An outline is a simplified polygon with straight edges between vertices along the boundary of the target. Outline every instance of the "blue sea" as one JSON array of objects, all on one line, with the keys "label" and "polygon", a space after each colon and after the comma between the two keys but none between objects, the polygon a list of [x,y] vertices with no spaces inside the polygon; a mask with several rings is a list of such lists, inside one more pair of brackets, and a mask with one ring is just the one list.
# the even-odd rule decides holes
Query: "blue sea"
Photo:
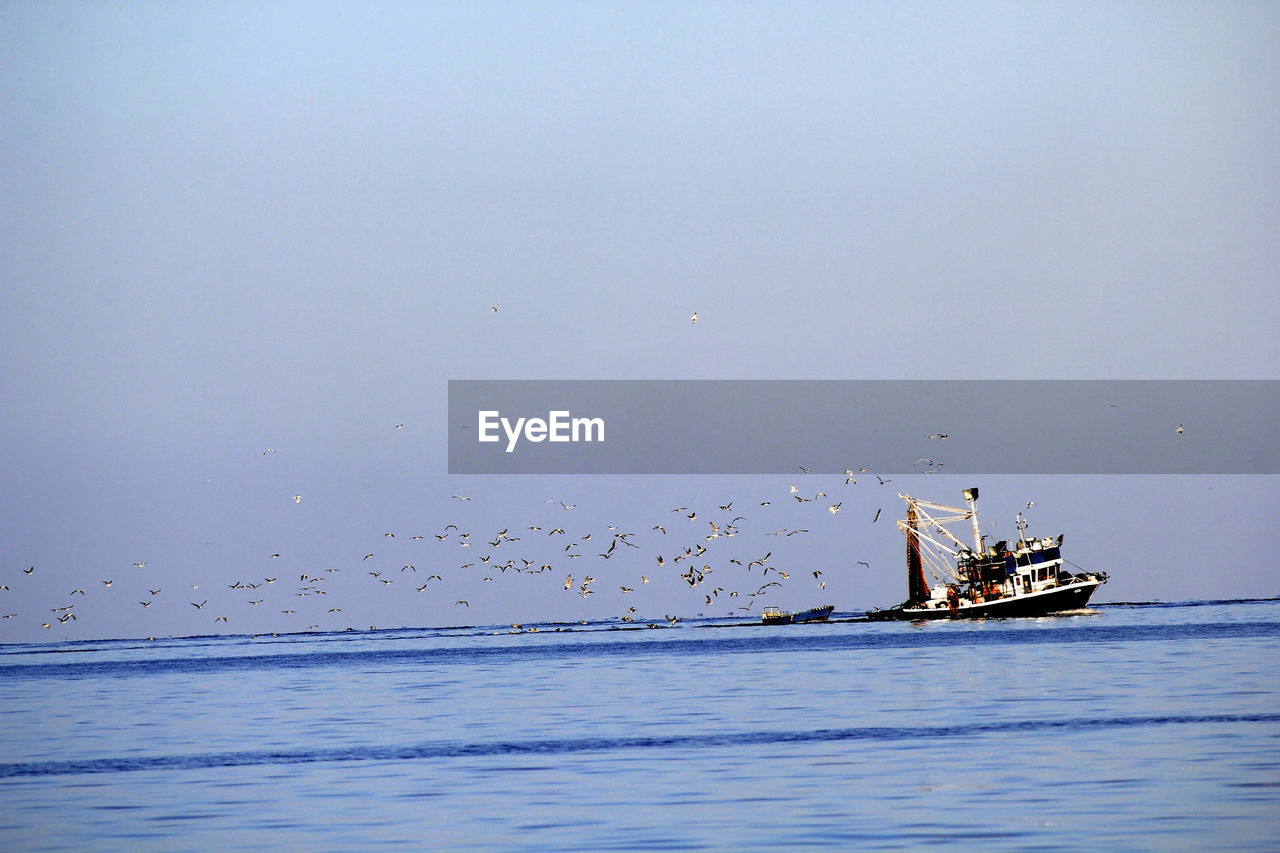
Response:
[{"label": "blue sea", "polygon": [[724,620],[690,620],[627,631],[618,623],[393,630],[357,633],[0,646],[0,847],[4,850],[748,850],[768,848],[898,850],[1280,850],[1280,601],[1098,606],[1082,613],[1043,619],[949,623],[868,623],[837,612],[828,624],[769,626]]}]

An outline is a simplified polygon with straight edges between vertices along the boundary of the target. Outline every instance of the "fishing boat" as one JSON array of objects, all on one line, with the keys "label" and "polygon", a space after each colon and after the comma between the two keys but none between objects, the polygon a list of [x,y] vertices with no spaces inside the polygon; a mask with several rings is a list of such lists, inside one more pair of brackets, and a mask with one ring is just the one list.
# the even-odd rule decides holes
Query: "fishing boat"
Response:
[{"label": "fishing boat", "polygon": [[[1027,521],[1020,512],[1017,517],[1019,539],[1012,545],[1005,539],[988,546],[979,527],[976,509],[978,488],[963,490],[968,509],[946,506],[899,494],[907,503],[906,519],[897,522],[907,545],[908,600],[900,605],[866,612],[870,620],[907,620],[1042,616],[1085,608],[1092,594],[1108,579],[1104,572],[1083,571],[1067,572],[1061,552],[1063,536],[1036,538],[1026,536]],[[946,524],[972,520],[973,543],[966,543],[946,528]],[[935,579],[931,586],[925,571]]]},{"label": "fishing boat", "polygon": [[798,612],[783,611],[776,607],[766,607],[762,612],[761,618],[762,624],[770,625],[781,624],[790,624],[814,622],[826,622],[834,609],[834,605],[827,605]]}]

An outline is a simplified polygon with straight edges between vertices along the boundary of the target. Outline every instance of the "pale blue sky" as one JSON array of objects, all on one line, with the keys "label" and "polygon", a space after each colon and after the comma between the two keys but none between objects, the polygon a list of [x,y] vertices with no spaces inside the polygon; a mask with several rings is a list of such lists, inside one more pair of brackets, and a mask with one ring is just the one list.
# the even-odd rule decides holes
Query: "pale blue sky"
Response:
[{"label": "pale blue sky", "polygon": [[[769,479],[451,478],[445,474],[446,380],[480,378],[1277,378],[1280,250],[1280,8],[1270,3],[891,4],[887,3],[17,4],[0,6],[0,273],[0,465],[0,584],[0,641],[200,632],[605,617],[631,606],[601,567],[595,597],[565,601],[562,572],[483,583],[452,564],[448,592],[399,596],[401,585],[350,588],[341,613],[297,624],[228,597],[225,626],[176,595],[200,588],[337,566],[350,578],[386,533],[432,535],[464,509],[477,535],[548,522],[544,498],[602,507],[580,533],[614,523],[648,530],[670,507],[703,500],[761,501],[790,485]],[[1274,478],[1006,480],[984,491],[984,506],[1008,524],[1032,491],[1049,526],[1067,531],[1071,558],[1114,574],[1098,599],[1280,594],[1270,511],[1278,496]],[[878,573],[793,592],[789,605],[825,597],[847,610],[902,599],[896,500],[855,498],[886,512],[874,528],[836,516],[787,555],[796,568],[823,561],[830,576],[855,540],[878,555]],[[676,581],[639,608],[647,615],[705,610]],[[1227,540],[1248,557],[1208,574],[1201,558]],[[39,627],[79,587],[76,622]],[[969,482],[912,485],[946,502]],[[164,586],[153,607],[140,607],[138,589]]]}]

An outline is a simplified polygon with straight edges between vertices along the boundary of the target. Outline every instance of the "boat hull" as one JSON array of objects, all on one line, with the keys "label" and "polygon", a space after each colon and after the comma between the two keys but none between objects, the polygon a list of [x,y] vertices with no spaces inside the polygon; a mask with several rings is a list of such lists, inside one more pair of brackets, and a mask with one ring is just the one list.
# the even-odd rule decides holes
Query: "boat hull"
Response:
[{"label": "boat hull", "polygon": [[826,622],[834,609],[834,605],[828,605],[823,607],[816,608],[796,613],[780,613],[776,615],[763,615],[761,624],[792,624],[816,622]]},{"label": "boat hull", "polygon": [[935,608],[902,606],[867,612],[867,617],[874,621],[889,621],[943,619],[1036,617],[1086,608],[1090,598],[1103,581],[1092,579],[1079,581],[1039,592],[981,602],[960,605],[953,611],[946,606]]}]

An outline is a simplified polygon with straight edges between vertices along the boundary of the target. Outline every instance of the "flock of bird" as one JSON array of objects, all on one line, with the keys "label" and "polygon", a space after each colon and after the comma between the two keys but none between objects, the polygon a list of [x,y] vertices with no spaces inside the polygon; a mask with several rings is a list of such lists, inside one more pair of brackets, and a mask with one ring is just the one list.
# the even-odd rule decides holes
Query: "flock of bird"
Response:
[{"label": "flock of bird", "polygon": [[[381,532],[380,543],[321,569],[278,568],[289,559],[278,552],[263,555],[263,571],[210,584],[170,582],[164,569],[145,560],[134,561],[125,578],[103,577],[90,591],[76,587],[38,613],[0,612],[0,619],[34,618],[42,628],[69,627],[102,596],[133,597],[140,635],[146,632],[144,618],[161,609],[177,607],[206,622],[213,631],[232,631],[250,613],[257,617],[275,610],[273,630],[244,633],[289,633],[312,630],[363,630],[377,625],[348,625],[342,607],[354,591],[364,604],[375,589],[399,596],[422,596],[435,607],[447,606],[462,614],[471,605],[464,588],[551,576],[563,594],[616,602],[615,619],[641,628],[676,624],[683,615],[641,615],[654,604],[643,592],[664,585],[685,590],[690,610],[715,615],[744,615],[763,608],[763,599],[804,582],[816,593],[827,588],[827,576],[816,566],[793,567],[781,562],[784,549],[771,544],[807,536],[813,528],[795,513],[820,512],[824,518],[839,516],[846,502],[818,487],[823,480],[802,466],[784,494],[743,504],[730,499],[705,506],[682,505],[666,508],[637,529],[611,523],[600,529],[583,529],[577,504],[546,497],[540,524],[490,525],[470,519],[485,515],[485,508],[469,495],[455,494],[449,499],[458,504],[457,521],[406,535],[393,529]],[[2,596],[15,584],[39,579],[40,568],[32,564],[0,586]],[[849,468],[830,490],[853,487],[866,472]],[[304,495],[286,493],[281,499],[302,507]],[[893,480],[869,474],[874,485],[888,485]],[[882,509],[878,508],[864,520],[874,525]],[[448,588],[456,593],[445,600],[436,591]],[[791,513],[777,512],[786,503],[797,508]],[[262,456],[276,455],[274,447],[265,449]],[[524,590],[509,592],[520,601]]]}]

